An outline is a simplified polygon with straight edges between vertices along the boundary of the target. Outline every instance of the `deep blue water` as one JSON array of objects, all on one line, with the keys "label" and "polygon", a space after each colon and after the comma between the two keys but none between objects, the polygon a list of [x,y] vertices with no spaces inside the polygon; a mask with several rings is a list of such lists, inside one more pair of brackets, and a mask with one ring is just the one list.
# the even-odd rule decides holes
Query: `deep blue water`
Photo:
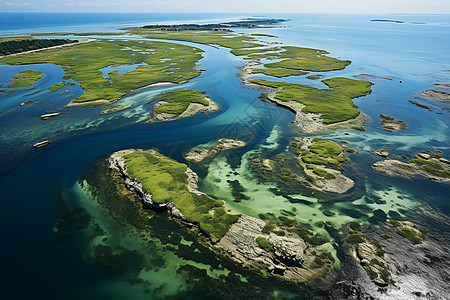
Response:
[{"label": "deep blue water", "polygon": [[[48,87],[61,81],[64,72],[60,67],[50,64],[37,65],[32,68],[44,72],[45,76],[35,86],[41,92],[24,91],[0,96],[0,162],[2,171],[0,179],[1,200],[0,219],[2,243],[0,254],[4,259],[1,282],[7,299],[22,299],[30,297],[37,299],[114,299],[105,291],[110,284],[112,290],[119,287],[115,278],[99,274],[97,269],[83,258],[83,241],[81,236],[76,235],[61,241],[54,238],[52,231],[56,218],[53,208],[53,198],[61,193],[68,202],[82,202],[83,197],[74,190],[74,185],[83,171],[93,161],[117,150],[132,147],[148,148],[155,147],[165,154],[181,161],[183,152],[193,146],[223,137],[252,136],[254,146],[266,139],[274,128],[278,128],[280,139],[277,150],[283,151],[289,138],[297,134],[290,122],[294,116],[288,111],[257,100],[262,91],[241,85],[236,75],[244,60],[232,56],[227,49],[193,45],[206,51],[205,57],[200,62],[201,68],[206,70],[202,75],[181,86],[160,87],[126,97],[116,104],[133,105],[130,110],[108,116],[100,115],[101,108],[61,108],[83,92],[78,86],[70,86],[67,94],[48,92]],[[449,214],[448,186],[421,180],[411,181],[384,177],[372,171],[370,166],[377,158],[366,151],[376,148],[389,148],[395,155],[410,154],[424,150],[439,150],[449,156],[449,114],[441,106],[426,102],[432,109],[425,110],[407,102],[417,98],[420,91],[431,88],[434,83],[450,83],[450,22],[448,16],[408,15],[373,16],[303,15],[273,15],[291,19],[283,28],[259,29],[259,33],[275,34],[284,44],[326,49],[333,56],[352,60],[352,64],[345,70],[325,73],[325,77],[344,76],[349,77],[363,73],[392,78],[393,80],[376,79],[372,94],[354,101],[372,120],[365,132],[353,131],[335,131],[321,136],[338,141],[345,140],[362,154],[353,160],[358,163],[363,176],[358,179],[382,186],[392,185],[412,195],[417,202]],[[17,35],[33,32],[85,32],[111,31],[126,25],[138,25],[147,23],[225,20],[239,17],[229,14],[73,14],[0,13],[0,36]],[[143,123],[148,117],[148,108],[143,105],[150,97],[160,92],[179,87],[193,88],[206,91],[211,98],[221,105],[221,110],[208,116],[198,116],[170,123],[148,124]],[[405,131],[394,133],[383,132],[378,121],[380,112],[405,120],[409,127]],[[0,83],[6,84],[14,74],[29,67],[0,65]],[[38,117],[43,113],[60,109],[67,116],[54,119],[51,127],[44,125]],[[52,135],[53,145],[31,152],[30,144]],[[396,19],[408,22],[404,24],[369,22],[376,18]],[[284,81],[322,85],[299,77],[289,77]],[[17,104],[32,97],[41,101],[19,109]],[[254,33],[247,30],[238,30],[247,33]]]}]

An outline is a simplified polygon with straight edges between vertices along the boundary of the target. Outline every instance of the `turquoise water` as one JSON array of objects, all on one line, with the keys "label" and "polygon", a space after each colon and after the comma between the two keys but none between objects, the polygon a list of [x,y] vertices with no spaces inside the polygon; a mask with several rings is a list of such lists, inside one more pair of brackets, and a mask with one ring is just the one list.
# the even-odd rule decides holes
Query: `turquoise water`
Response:
[{"label": "turquoise water", "polygon": [[[159,237],[150,237],[152,246],[146,251],[147,245],[94,204],[90,196],[77,183],[81,173],[95,161],[117,150],[131,147],[157,148],[164,154],[180,161],[183,153],[194,147],[223,137],[240,138],[251,141],[245,148],[234,152],[234,159],[219,158],[206,169],[200,169],[202,189],[214,196],[224,198],[232,209],[255,216],[261,213],[296,209],[296,218],[305,222],[330,221],[336,226],[352,220],[367,222],[372,210],[396,211],[403,215],[407,212],[421,213],[423,209],[449,214],[448,186],[419,179],[413,180],[386,177],[373,171],[370,164],[380,159],[367,150],[386,147],[395,155],[411,154],[423,150],[441,150],[448,158],[450,145],[448,112],[443,106],[416,99],[420,91],[431,88],[434,83],[450,83],[450,23],[447,16],[399,15],[385,17],[426,24],[398,24],[370,22],[375,16],[295,15],[291,16],[273,16],[293,19],[282,28],[258,29],[258,33],[274,34],[280,38],[262,38],[266,41],[328,50],[335,57],[352,60],[352,64],[344,70],[324,73],[325,77],[343,76],[350,77],[363,73],[391,78],[394,80],[374,79],[373,94],[354,100],[360,109],[372,119],[365,131],[341,130],[319,136],[337,141],[345,141],[359,153],[350,156],[352,163],[345,166],[345,175],[353,179],[366,195],[378,195],[386,204],[367,204],[362,197],[330,205],[338,214],[329,220],[318,213],[318,199],[308,195],[293,195],[302,201],[294,202],[270,192],[270,184],[258,181],[246,168],[249,156],[260,153],[268,157],[286,150],[291,137],[301,135],[290,122],[294,117],[291,112],[258,100],[261,91],[241,84],[237,75],[244,61],[230,54],[228,49],[185,43],[206,51],[199,68],[206,70],[202,75],[182,85],[160,86],[129,95],[118,101],[117,105],[132,105],[127,110],[108,115],[99,114],[104,108],[67,108],[63,106],[83,93],[79,85],[69,86],[52,93],[47,88],[61,81],[64,73],[61,67],[51,64],[33,65],[31,69],[43,72],[45,76],[34,85],[34,89],[0,95],[0,189],[2,193],[0,221],[3,228],[1,254],[4,259],[2,281],[7,298],[64,299],[139,299],[177,295],[189,286],[185,278],[174,274],[178,266],[187,262],[170,251],[163,251]],[[53,227],[58,218],[52,206],[56,196],[75,207],[84,207],[95,221],[102,224],[109,237],[108,244],[116,248],[138,249],[165,261],[164,271],[149,269],[139,275],[151,283],[150,294],[145,294],[141,284],[130,285],[124,276],[104,274],[86,253],[85,240],[88,231],[75,232],[61,239],[54,238]],[[180,16],[174,15],[129,15],[118,20],[115,15],[104,16],[97,21],[74,15],[68,27],[60,26],[62,21],[39,17],[21,25],[0,26],[0,35],[21,34],[33,31],[104,31],[127,25],[155,22],[201,21],[234,17],[229,15]],[[157,93],[178,88],[192,88],[204,91],[221,106],[220,110],[207,116],[201,115],[168,123],[145,124],[151,107],[144,104]],[[223,179],[226,174],[238,171],[229,178],[239,180],[247,189],[248,201],[234,202]],[[377,118],[381,112],[405,121],[409,125],[406,130],[395,133],[383,131]],[[0,65],[0,84],[5,84],[17,73],[31,67]],[[190,261],[190,264],[206,270],[212,278],[227,273],[229,269],[213,268],[204,263]],[[308,80],[303,77],[288,77],[286,81],[321,86],[321,82]],[[53,142],[48,148],[32,149],[31,144],[49,137]],[[62,116],[46,121],[40,120],[40,115],[50,112],[62,112]],[[348,209],[364,210],[366,215],[358,218],[349,216]],[[431,110],[425,110],[409,103],[411,99],[430,105]],[[30,99],[40,100],[19,108],[19,103]],[[322,246],[335,252],[330,242]],[[328,235],[325,229],[316,227],[321,234]],[[248,34],[257,31],[237,30]]]}]

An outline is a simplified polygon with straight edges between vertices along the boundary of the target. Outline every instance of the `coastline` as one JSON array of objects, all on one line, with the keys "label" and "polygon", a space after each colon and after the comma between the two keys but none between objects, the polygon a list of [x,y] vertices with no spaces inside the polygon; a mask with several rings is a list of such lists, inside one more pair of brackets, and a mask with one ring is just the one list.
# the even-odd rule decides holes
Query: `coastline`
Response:
[{"label": "coastline", "polygon": [[282,88],[273,88],[250,82],[249,79],[252,74],[251,67],[260,63],[256,61],[252,61],[245,64],[241,69],[242,71],[239,75],[243,84],[263,90],[267,92],[262,98],[271,103],[285,108],[295,113],[295,118],[292,122],[295,126],[299,128],[302,132],[306,134],[321,133],[333,130],[342,129],[362,128],[370,119],[370,117],[359,110],[359,115],[356,117],[345,121],[328,124],[325,124],[320,114],[302,112],[302,110],[305,106],[299,102],[291,101],[287,102],[281,101],[275,98],[276,95]]}]

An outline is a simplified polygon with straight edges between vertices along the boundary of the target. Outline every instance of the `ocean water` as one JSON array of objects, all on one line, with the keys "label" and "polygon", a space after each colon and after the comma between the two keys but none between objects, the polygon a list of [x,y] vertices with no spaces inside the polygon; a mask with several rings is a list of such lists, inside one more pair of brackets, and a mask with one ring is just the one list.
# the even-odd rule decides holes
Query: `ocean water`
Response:
[{"label": "ocean water", "polygon": [[[403,216],[412,218],[430,211],[448,218],[450,212],[448,185],[418,179],[410,180],[386,177],[371,170],[371,164],[380,159],[368,150],[387,147],[394,155],[412,154],[424,150],[439,150],[448,158],[450,144],[448,108],[418,97],[419,92],[433,87],[433,83],[450,83],[450,20],[444,15],[343,16],[339,15],[269,15],[291,20],[279,28],[258,29],[254,31],[241,29],[237,32],[274,34],[279,38],[261,38],[268,41],[327,50],[332,56],[351,60],[352,64],[344,70],[323,73],[326,78],[370,74],[391,79],[374,78],[373,94],[353,100],[371,119],[365,131],[341,130],[317,136],[347,143],[359,153],[350,156],[352,163],[344,166],[346,175],[353,179],[364,193],[359,198],[332,204],[328,208],[338,213],[330,219],[318,213],[322,204],[312,195],[294,195],[297,203],[274,194],[270,185],[255,178],[247,167],[252,156],[259,154],[269,157],[286,150],[291,137],[301,135],[291,123],[294,117],[291,112],[258,100],[261,90],[242,85],[237,75],[245,60],[230,54],[228,49],[184,43],[202,49],[206,53],[200,63],[205,72],[200,76],[182,85],[171,85],[149,89],[123,97],[116,105],[131,105],[130,109],[109,115],[100,115],[101,108],[63,108],[66,103],[82,94],[79,85],[69,86],[66,94],[48,92],[48,87],[61,81],[64,73],[61,67],[50,64],[34,65],[30,68],[45,73],[32,90],[0,95],[0,172],[2,243],[0,254],[4,259],[2,277],[5,299],[147,299],[182,296],[199,299],[199,294],[207,295],[204,290],[192,291],[193,284],[176,271],[180,265],[189,264],[205,271],[212,279],[234,272],[258,288],[249,274],[234,270],[232,265],[216,266],[213,259],[193,260],[167,250],[167,246],[188,245],[192,250],[207,253],[192,237],[160,216],[153,216],[151,227],[164,233],[171,231],[180,242],[172,244],[157,234],[147,234],[144,241],[140,231],[126,227],[93,200],[94,196],[77,182],[81,176],[92,178],[101,161],[114,151],[127,148],[157,148],[164,154],[182,162],[184,153],[195,146],[225,137],[245,139],[251,141],[245,148],[234,152],[234,159],[218,158],[205,169],[199,169],[201,189],[224,200],[233,210],[255,216],[268,212],[277,213],[281,210],[296,211],[295,219],[313,224],[322,221],[331,221],[336,228],[353,219],[366,224],[373,210],[395,211]],[[196,22],[201,23],[228,20],[249,16],[222,14],[30,14],[0,13],[0,36],[21,35],[32,32],[92,32],[113,31],[120,27],[156,23]],[[178,88],[192,88],[204,91],[221,106],[220,110],[207,116],[201,115],[168,123],[144,124],[149,117],[148,99],[161,92]],[[139,272],[142,282],[133,284],[127,281],[129,274],[112,274],[102,271],[92,257],[93,245],[106,244],[117,251],[121,249],[134,250],[163,264]],[[54,226],[59,218],[54,207],[55,199],[62,200],[71,207],[83,207],[91,217],[90,224],[99,223],[106,232],[89,243],[85,242],[92,229],[74,230],[62,238],[55,238]],[[378,114],[386,114],[405,121],[409,125],[406,130],[394,133],[384,131],[379,123]],[[246,188],[249,200],[234,202],[225,179],[239,180]],[[0,65],[0,84],[7,84],[14,74],[31,67]],[[52,119],[50,127],[38,117],[49,111],[61,111],[65,117]],[[308,80],[302,76],[282,79],[289,82],[324,86],[320,82]],[[30,147],[33,143],[49,137],[54,141],[51,146],[36,150]],[[366,204],[364,195],[377,195],[385,204]],[[402,24],[370,22],[371,19],[392,19],[406,21]],[[348,209],[364,211],[363,217],[355,218],[348,215]],[[273,297],[281,298],[292,294],[273,288]],[[18,108],[23,99],[37,99],[41,101]],[[408,100],[424,103],[432,108],[428,111],[412,104]],[[322,247],[334,253],[338,252],[331,242]],[[329,236],[326,230],[317,226],[318,233]],[[448,235],[443,227],[437,234]],[[305,295],[298,289],[296,296]],[[257,74],[258,78],[273,78]]]}]

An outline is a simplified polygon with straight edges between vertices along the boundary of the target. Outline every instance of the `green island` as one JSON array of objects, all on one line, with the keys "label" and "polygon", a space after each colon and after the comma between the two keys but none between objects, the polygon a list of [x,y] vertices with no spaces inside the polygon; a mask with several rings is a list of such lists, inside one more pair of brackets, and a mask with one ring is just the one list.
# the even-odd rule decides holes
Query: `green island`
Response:
[{"label": "green island", "polygon": [[13,93],[23,88],[29,87],[33,85],[40,79],[44,76],[44,73],[40,72],[41,71],[29,70],[25,70],[27,71],[22,71],[17,74],[13,75],[13,80],[12,78],[13,83],[6,86],[6,88],[2,87],[2,89],[0,89],[0,92],[7,93]]},{"label": "green island", "polygon": [[390,176],[397,176],[409,178],[420,175],[432,180],[440,182],[450,182],[450,160],[445,158],[440,154],[428,152],[420,152],[415,155],[414,158],[406,162],[395,159],[388,159],[374,163],[372,167],[376,170],[381,172]]},{"label": "green island", "polygon": [[[15,64],[27,64],[50,63],[61,65],[67,72],[63,79],[73,78],[75,81],[79,82],[85,93],[72,101],[69,105],[89,105],[108,104],[116,101],[131,91],[154,84],[163,82],[180,83],[200,75],[200,71],[194,69],[196,62],[202,57],[200,49],[172,43],[124,40],[98,40],[57,49],[50,49],[18,56],[12,56],[0,58],[0,63]],[[106,76],[99,70],[108,67],[115,68],[136,65],[134,70],[119,75],[118,69],[111,71]]]},{"label": "green island", "polygon": [[124,163],[128,176],[141,183],[143,192],[151,195],[151,201],[157,205],[164,206],[171,204],[180,211],[182,218],[187,222],[198,224],[200,230],[209,236],[213,242],[218,241],[227,232],[231,225],[239,219],[239,215],[234,215],[226,213],[222,201],[213,199],[205,194],[193,191],[196,188],[189,176],[193,171],[189,172],[187,165],[177,162],[162,155],[155,151],[150,150],[148,151],[136,151],[123,155]]},{"label": "green island", "polygon": [[319,89],[308,85],[304,85],[281,82],[277,82],[260,79],[250,79],[250,83],[277,89],[274,95],[269,95],[269,99],[283,106],[286,106],[296,111],[297,115],[304,113],[311,113],[317,115],[315,120],[316,124],[319,120],[325,124],[330,124],[347,121],[358,117],[360,113],[352,99],[366,95],[371,93],[371,82],[338,77],[322,80],[330,89]]},{"label": "green island", "polygon": [[167,121],[194,115],[199,112],[206,113],[216,111],[219,107],[216,103],[212,102],[209,97],[205,96],[205,92],[201,92],[190,89],[177,89],[179,90],[168,91],[157,95],[147,103],[158,101],[153,108],[151,121]]}]

